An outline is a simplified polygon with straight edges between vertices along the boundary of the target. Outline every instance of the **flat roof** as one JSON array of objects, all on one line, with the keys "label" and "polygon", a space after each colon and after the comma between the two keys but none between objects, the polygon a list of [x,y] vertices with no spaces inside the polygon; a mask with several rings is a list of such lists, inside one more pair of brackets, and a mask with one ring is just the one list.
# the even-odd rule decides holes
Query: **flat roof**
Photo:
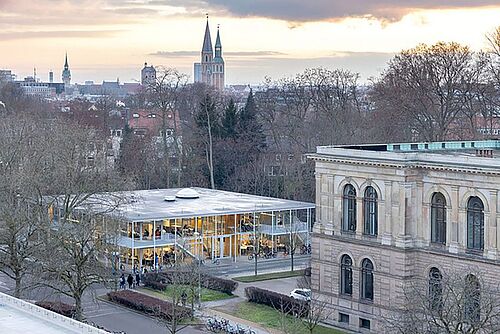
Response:
[{"label": "flat roof", "polygon": [[2,293],[0,293],[0,333],[17,334],[26,334],[30,333],[45,334],[106,334],[107,332],[47,310],[27,302]]},{"label": "flat roof", "polygon": [[366,144],[325,146],[324,147],[374,151],[393,151],[397,152],[434,151],[445,153],[449,152],[458,151],[490,150],[496,150],[500,149],[500,140],[496,139],[491,139],[487,140],[462,140],[448,141],[426,142],[389,143],[385,144]]},{"label": "flat roof", "polygon": [[177,198],[173,201],[166,201],[165,198],[173,198],[183,188],[177,188],[150,190],[143,190],[115,193],[120,194],[129,198],[128,203],[120,205],[113,214],[117,214],[129,221],[140,221],[209,216],[240,214],[246,213],[278,211],[308,209],[315,208],[315,204],[311,203],[268,197],[211,189],[194,187],[189,189],[195,190],[200,196],[192,199],[184,198]]}]

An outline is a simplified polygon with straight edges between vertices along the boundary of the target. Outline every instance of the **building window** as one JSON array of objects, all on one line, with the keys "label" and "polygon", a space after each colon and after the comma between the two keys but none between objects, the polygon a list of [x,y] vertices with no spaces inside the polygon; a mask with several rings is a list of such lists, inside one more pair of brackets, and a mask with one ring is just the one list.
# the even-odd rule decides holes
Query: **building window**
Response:
[{"label": "building window", "polygon": [[371,325],[370,320],[361,318],[359,318],[359,327],[365,329],[370,329],[371,327]]},{"label": "building window", "polygon": [[477,197],[470,197],[467,207],[467,248],[473,250],[483,250],[484,242],[484,206],[482,201]]},{"label": "building window", "polygon": [[347,255],[343,255],[341,259],[341,294],[350,295],[352,295],[352,259]]},{"label": "building window", "polygon": [[401,149],[400,145],[398,144],[399,145],[395,145],[393,146],[393,150],[398,151]]},{"label": "building window", "polygon": [[430,309],[436,311],[441,311],[443,306],[442,297],[442,276],[438,268],[432,267],[429,272],[429,297]]},{"label": "building window", "polygon": [[356,191],[352,185],[349,184],[344,187],[343,196],[343,211],[342,230],[345,231],[354,232],[356,229]]},{"label": "building window", "polygon": [[362,261],[361,280],[361,298],[364,299],[369,300],[373,300],[373,268],[374,270],[373,264],[369,259],[365,259]]},{"label": "building window", "polygon": [[480,284],[477,278],[474,275],[470,274],[466,276],[465,281],[464,297],[465,297],[464,313],[464,317],[471,325],[480,322],[480,299],[481,295],[480,288]]},{"label": "building window", "polygon": [[443,194],[437,192],[433,194],[431,202],[431,242],[435,243],[446,244],[446,200]]},{"label": "building window", "polygon": [[340,313],[339,311],[339,321],[340,323],[344,323],[349,324],[350,320],[349,322],[349,315],[344,313]]},{"label": "building window", "polygon": [[363,202],[364,202],[364,229],[363,233],[367,235],[376,236],[378,233],[378,207],[377,202],[378,196],[376,191],[373,187],[369,186],[365,190]]},{"label": "building window", "polygon": [[411,144],[410,146],[411,150],[418,150],[418,144]]},{"label": "building window", "polygon": [[446,143],[442,143],[441,146],[442,148],[446,148]]}]

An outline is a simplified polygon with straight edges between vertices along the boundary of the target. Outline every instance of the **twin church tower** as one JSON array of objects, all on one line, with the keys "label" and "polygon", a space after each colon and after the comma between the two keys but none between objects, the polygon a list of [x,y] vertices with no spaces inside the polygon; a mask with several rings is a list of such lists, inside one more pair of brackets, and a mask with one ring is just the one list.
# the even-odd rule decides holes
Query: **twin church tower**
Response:
[{"label": "twin church tower", "polygon": [[213,49],[208,20],[208,15],[201,54],[201,62],[194,63],[194,81],[203,83],[214,86],[218,90],[224,90],[225,74],[225,65],[222,56],[222,47],[220,38],[219,27],[217,29],[217,35],[215,45],[215,54]]}]

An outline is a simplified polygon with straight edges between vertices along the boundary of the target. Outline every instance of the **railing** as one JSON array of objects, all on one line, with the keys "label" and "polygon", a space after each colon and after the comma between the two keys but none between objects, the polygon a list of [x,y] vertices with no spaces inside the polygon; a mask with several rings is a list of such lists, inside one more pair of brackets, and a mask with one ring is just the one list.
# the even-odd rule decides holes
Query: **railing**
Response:
[{"label": "railing", "polygon": [[75,320],[61,315],[38,306],[0,292],[0,307],[6,305],[12,308],[26,312],[26,317],[30,318],[37,317],[43,321],[55,324],[67,329],[69,329],[76,333],[97,334],[106,334],[107,332],[84,323]]}]

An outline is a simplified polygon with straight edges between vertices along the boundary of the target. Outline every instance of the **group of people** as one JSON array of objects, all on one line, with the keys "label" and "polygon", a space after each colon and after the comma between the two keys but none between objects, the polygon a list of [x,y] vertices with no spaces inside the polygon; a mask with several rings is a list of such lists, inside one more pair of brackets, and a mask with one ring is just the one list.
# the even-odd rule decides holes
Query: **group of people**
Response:
[{"label": "group of people", "polygon": [[121,273],[119,284],[120,282],[120,289],[124,290],[125,288],[126,290],[126,284],[128,284],[128,288],[131,289],[135,288],[140,286],[141,279],[141,275],[138,271],[136,274],[135,272],[135,280],[131,273],[128,274],[127,278],[125,277],[125,273]]}]

